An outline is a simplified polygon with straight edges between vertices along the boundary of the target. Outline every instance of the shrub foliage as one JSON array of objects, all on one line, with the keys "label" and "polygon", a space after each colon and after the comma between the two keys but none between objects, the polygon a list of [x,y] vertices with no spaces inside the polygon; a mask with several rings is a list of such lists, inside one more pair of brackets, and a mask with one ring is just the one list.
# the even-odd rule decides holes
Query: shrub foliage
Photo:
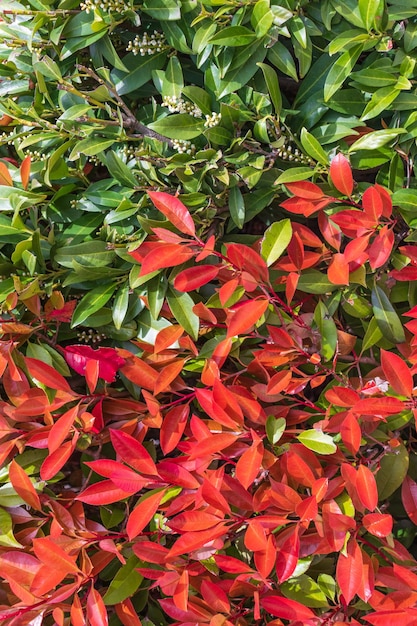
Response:
[{"label": "shrub foliage", "polygon": [[414,376],[417,366],[417,187],[414,174],[417,96],[414,90],[417,40],[416,0],[224,1],[211,0],[87,0],[80,4],[73,0],[2,0],[0,28],[0,271],[0,377],[0,618],[6,626],[113,626],[206,625],[213,626],[369,624],[411,626],[417,622],[417,479]]}]

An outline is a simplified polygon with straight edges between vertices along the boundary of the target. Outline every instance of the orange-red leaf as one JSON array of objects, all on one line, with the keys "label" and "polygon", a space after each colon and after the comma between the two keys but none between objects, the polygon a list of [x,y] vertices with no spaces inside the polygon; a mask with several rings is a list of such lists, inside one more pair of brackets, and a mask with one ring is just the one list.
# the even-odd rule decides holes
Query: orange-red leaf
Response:
[{"label": "orange-red leaf", "polygon": [[350,539],[347,546],[346,556],[342,552],[339,556],[336,569],[336,579],[339,586],[344,597],[346,604],[349,605],[353,599],[361,585],[363,572],[363,562],[361,550],[355,539]]},{"label": "orange-red leaf", "polygon": [[41,510],[41,505],[39,497],[29,477],[21,466],[13,459],[9,468],[9,478],[12,485],[17,494],[31,507],[37,510]]},{"label": "orange-red leaf", "polygon": [[131,540],[139,535],[151,520],[155,514],[159,506],[161,500],[166,491],[162,490],[151,494],[141,498],[137,506],[133,510],[129,516],[126,528],[129,540]]},{"label": "orange-red leaf", "polygon": [[153,392],[155,397],[160,393],[166,392],[170,385],[177,377],[182,372],[185,361],[185,359],[178,359],[163,368],[159,373],[155,383]]},{"label": "orange-red leaf", "polygon": [[353,410],[357,413],[362,414],[379,415],[377,414],[388,415],[398,413],[404,410],[404,403],[400,400],[393,397],[387,396],[385,397],[371,397],[362,399],[355,403]]},{"label": "orange-red leaf", "polygon": [[6,165],[1,161],[0,162],[0,185],[9,186],[13,186],[13,182],[9,171]]},{"label": "orange-red leaf", "polygon": [[153,192],[147,191],[148,195],[155,206],[180,232],[195,237],[195,226],[191,215],[183,203],[176,197],[164,192]]},{"label": "orange-red leaf", "polygon": [[286,183],[285,185],[293,195],[303,199],[312,200],[317,200],[323,198],[325,195],[322,190],[319,186],[311,182],[307,181],[296,181],[298,182]]},{"label": "orange-red leaf", "polygon": [[362,464],[358,468],[356,480],[356,488],[358,496],[363,506],[372,511],[375,509],[378,503],[378,492],[374,474],[372,472],[369,468]]},{"label": "orange-red leaf", "polygon": [[169,525],[172,530],[180,533],[185,532],[207,530],[223,520],[212,514],[201,511],[187,511],[171,519]]},{"label": "orange-red leaf", "polygon": [[388,514],[375,513],[371,513],[365,515],[362,520],[363,525],[369,533],[377,537],[385,537],[389,535],[392,531],[393,525],[393,520],[392,516]]},{"label": "orange-red leaf", "polygon": [[354,184],[351,167],[349,161],[342,153],[338,153],[332,160],[329,171],[331,180],[336,189],[342,194],[350,197],[352,193]]},{"label": "orange-red leaf", "polygon": [[349,285],[349,265],[345,258],[344,254],[340,253],[334,253],[331,262],[328,268],[327,274],[329,281],[334,284],[341,285]]},{"label": "orange-red leaf", "polygon": [[40,468],[40,475],[42,480],[51,480],[59,471],[64,465],[70,457],[75,446],[75,442],[73,441],[66,442],[47,457],[43,462]]},{"label": "orange-red leaf", "polygon": [[403,482],[402,487],[402,502],[407,514],[413,523],[417,525],[417,484],[410,476],[406,476]]},{"label": "orange-red leaf", "polygon": [[362,434],[360,425],[359,425],[357,417],[353,413],[349,412],[341,425],[340,430],[341,437],[343,442],[348,449],[352,454],[356,454],[358,452],[361,442]]},{"label": "orange-red leaf", "polygon": [[288,385],[292,378],[292,372],[289,370],[282,370],[273,375],[269,382],[267,386],[267,393],[271,395],[279,394],[282,391],[286,389]]},{"label": "orange-red leaf", "polygon": [[123,625],[124,626],[143,626],[139,618],[130,598],[126,598],[123,602],[115,605],[115,611],[117,616]]},{"label": "orange-red leaf", "polygon": [[254,442],[243,454],[239,459],[236,465],[235,471],[236,477],[246,490],[252,485],[252,484],[262,469],[262,462],[264,450],[262,442]]},{"label": "orange-red leaf", "polygon": [[268,306],[268,300],[264,299],[260,299],[247,302],[235,307],[234,311],[229,318],[228,323],[227,338],[233,337],[244,333],[250,329],[262,316],[265,312]]},{"label": "orange-red leaf", "polygon": [[87,615],[89,626],[108,626],[108,621],[107,610],[105,606],[102,598],[99,592],[92,586],[88,595],[86,608],[87,610]]},{"label": "orange-red leaf", "polygon": [[153,475],[157,475],[157,472],[155,464],[149,453],[143,445],[132,436],[120,430],[110,429],[110,435],[113,446],[116,452],[124,462],[128,464],[136,470],[141,473]]},{"label": "orange-red leaf", "polygon": [[261,599],[261,605],[266,611],[272,615],[295,623],[313,619],[315,616],[311,609],[296,601],[283,597],[274,595],[270,595]]},{"label": "orange-red leaf", "polygon": [[23,187],[26,190],[28,186],[30,174],[31,162],[31,158],[28,154],[22,162],[20,168],[20,174]]},{"label": "orange-red leaf", "polygon": [[381,363],[384,374],[389,383],[396,393],[406,396],[411,396],[413,388],[413,378],[410,369],[401,357],[396,354],[383,349],[381,349]]},{"label": "orange-red leaf", "polygon": [[95,461],[85,462],[85,464],[98,474],[110,479],[115,486],[125,492],[131,493],[135,493],[143,488],[149,481],[130,468],[116,461],[109,459],[100,459]]},{"label": "orange-red leaf", "polygon": [[171,452],[175,449],[183,434],[188,418],[190,409],[188,404],[174,407],[167,412],[163,419],[163,422],[160,431],[160,443],[162,450],[165,455]]},{"label": "orange-red leaf", "polygon": [[[140,277],[155,271],[169,267],[174,267],[180,265],[193,258],[194,252],[189,248],[191,247],[178,244],[165,244],[161,247],[158,247],[148,253],[143,260],[140,272]],[[131,256],[135,256],[132,252]]]},{"label": "orange-red leaf", "polygon": [[167,349],[172,347],[184,333],[184,329],[178,325],[171,325],[159,331],[157,335],[155,340],[154,353],[157,354]]},{"label": "orange-red leaf", "polygon": [[190,460],[214,454],[233,444],[239,436],[228,433],[224,433],[222,434],[212,435],[193,445],[192,449],[189,455]]},{"label": "orange-red leaf", "polygon": [[127,492],[115,486],[111,480],[105,480],[89,486],[75,498],[77,500],[95,506],[100,506],[117,502],[131,496],[132,492]]},{"label": "orange-red leaf", "polygon": [[180,609],[186,611],[188,607],[189,583],[189,575],[188,570],[184,569],[179,579],[174,592],[173,597],[174,604]]},{"label": "orange-red leaf", "polygon": [[75,562],[76,558],[71,556],[64,551],[58,543],[52,541],[47,537],[41,537],[33,539],[33,551],[38,559],[55,570],[59,571],[65,575],[69,573],[78,573],[79,569]]},{"label": "orange-red leaf", "polygon": [[59,448],[68,435],[73,424],[77,416],[79,407],[78,404],[67,411],[56,420],[49,433],[48,438],[48,448],[50,453],[52,453]]},{"label": "orange-red leaf", "polygon": [[30,376],[46,386],[53,389],[72,393],[72,390],[64,377],[56,371],[56,369],[45,363],[37,359],[33,358],[25,357],[25,362]]},{"label": "orange-red leaf", "polygon": [[177,275],[174,280],[174,288],[181,292],[186,292],[194,290],[208,283],[216,277],[221,266],[209,265],[198,265],[200,266],[191,267],[184,270]]}]

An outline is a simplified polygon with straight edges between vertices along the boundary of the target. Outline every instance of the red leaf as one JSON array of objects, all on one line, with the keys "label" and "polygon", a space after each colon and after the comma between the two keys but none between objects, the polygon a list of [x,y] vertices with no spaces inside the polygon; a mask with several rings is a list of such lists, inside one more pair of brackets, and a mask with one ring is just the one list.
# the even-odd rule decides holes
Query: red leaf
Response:
[{"label": "red leaf", "polygon": [[219,585],[212,582],[208,580],[203,580],[201,587],[201,593],[206,603],[215,611],[220,613],[224,613],[228,614],[230,611],[230,603],[227,595],[223,589]]},{"label": "red leaf", "polygon": [[349,605],[356,594],[362,583],[363,565],[362,553],[355,539],[350,539],[347,546],[347,552],[346,557],[342,552],[339,556],[336,569],[336,579],[339,586],[344,597],[346,604]]},{"label": "red leaf", "polygon": [[201,550],[207,544],[211,544],[213,540],[226,533],[226,524],[221,523],[205,531],[191,531],[184,534],[174,543],[166,559],[170,560],[178,556],[189,553],[195,550]]},{"label": "red leaf", "polygon": [[[277,550],[276,571],[279,583],[281,584],[290,578],[293,574],[297,564],[300,554],[300,541],[299,537],[298,526],[288,530],[288,533],[285,531],[276,537]],[[282,537],[286,537],[284,541],[282,541]]]},{"label": "red leaf", "polygon": [[402,358],[396,354],[383,349],[381,349],[381,363],[384,374],[394,391],[400,395],[411,396],[413,389],[413,378],[410,370]]},{"label": "red leaf", "polygon": [[239,436],[228,433],[223,433],[221,434],[213,435],[204,439],[193,445],[192,449],[189,455],[190,460],[212,455],[233,444]]},{"label": "red leaf", "polygon": [[250,329],[262,316],[265,312],[269,303],[267,299],[258,299],[245,302],[239,306],[236,306],[228,321],[227,339],[244,333]]},{"label": "red leaf", "polygon": [[178,359],[168,365],[162,369],[159,373],[155,383],[153,392],[155,397],[160,393],[166,392],[168,390],[169,386],[179,375],[182,372],[185,361],[185,359]]},{"label": "red leaf", "polygon": [[176,586],[175,591],[173,595],[173,602],[178,608],[182,610],[187,611],[188,606],[189,584],[189,577],[188,570],[184,569],[180,577]]},{"label": "red leaf", "polygon": [[352,193],[354,184],[351,167],[349,161],[342,153],[338,153],[332,160],[329,172],[333,184],[338,191],[344,195],[350,197]]},{"label": "red leaf", "polygon": [[86,375],[86,367],[89,362],[96,362],[98,366],[98,376],[109,383],[114,382],[117,371],[125,365],[125,360],[118,355],[115,349],[106,347],[101,347],[95,350],[89,346],[79,345],[66,346],[64,350],[65,359],[72,369],[82,376]]},{"label": "red leaf", "polygon": [[262,551],[266,550],[267,546],[267,538],[265,530],[261,523],[254,519],[248,521],[248,526],[244,538],[244,542],[245,546],[248,550],[253,552],[261,550]]},{"label": "red leaf", "polygon": [[173,346],[183,334],[184,330],[181,326],[177,325],[171,325],[159,331],[156,337],[155,341],[154,350],[154,354],[157,354],[165,350],[173,347]]},{"label": "red leaf", "polygon": [[52,453],[59,448],[68,435],[75,420],[78,414],[79,405],[76,405],[67,411],[58,418],[50,430],[48,437],[48,448],[50,453]]},{"label": "red leaf", "polygon": [[165,493],[165,489],[142,497],[137,505],[130,514],[127,522],[126,529],[127,534],[130,541],[134,538],[138,536],[151,520],[154,516],[159,506],[161,500]]},{"label": "red leaf", "polygon": [[274,595],[270,595],[261,599],[261,605],[266,611],[272,615],[280,618],[297,622],[313,619],[316,615],[309,608],[294,600]]},{"label": "red leaf", "polygon": [[225,555],[219,554],[215,554],[213,558],[215,559],[216,564],[221,570],[227,572],[225,573],[238,574],[251,572],[254,570],[245,562],[241,561],[237,558]]},{"label": "red leaf", "polygon": [[30,175],[31,162],[31,158],[30,155],[27,155],[22,162],[20,166],[20,175],[23,187],[26,190],[28,186]]},{"label": "red leaf", "polygon": [[70,457],[75,447],[76,442],[73,440],[65,443],[47,457],[43,462],[40,468],[40,475],[42,480],[49,480],[53,479]]},{"label": "red leaf", "polygon": [[377,487],[374,475],[370,469],[361,463],[358,468],[356,480],[356,488],[358,496],[363,506],[372,511],[375,509],[378,503],[378,494]]},{"label": "red leaf", "polygon": [[319,186],[311,182],[307,181],[296,181],[298,182],[286,183],[285,185],[292,194],[300,198],[311,200],[315,200],[322,199],[325,195],[322,190]]},{"label": "red leaf", "polygon": [[231,263],[242,272],[250,274],[256,281],[263,282],[268,282],[268,268],[265,261],[256,251],[249,247],[249,246],[237,243],[225,244],[225,246],[227,251],[226,256]]},{"label": "red leaf", "polygon": [[53,389],[73,393],[69,385],[63,376],[57,372],[54,368],[37,359],[33,358],[25,357],[25,362],[30,376],[46,386]]},{"label": "red leaf", "polygon": [[143,387],[149,391],[153,391],[154,386],[158,375],[157,371],[147,363],[138,357],[131,355],[127,358],[125,366],[121,369],[121,373],[132,382],[139,387]]},{"label": "red leaf", "polygon": [[271,395],[279,394],[287,388],[289,383],[292,378],[292,372],[289,370],[282,370],[273,375],[269,382],[267,386],[267,393]]},{"label": "red leaf", "polygon": [[375,224],[379,221],[383,211],[383,205],[381,197],[378,190],[374,186],[370,186],[364,191],[362,198],[362,205],[366,214],[367,214],[370,219],[374,220]]},{"label": "red leaf", "polygon": [[161,479],[165,482],[183,487],[186,489],[197,489],[200,485],[196,478],[186,469],[179,464],[168,460],[166,461],[161,461],[157,467]]},{"label": "red leaf", "polygon": [[386,263],[390,257],[395,240],[393,229],[388,230],[388,226],[384,226],[377,234],[367,251],[371,268],[374,270],[380,267]]},{"label": "red leaf", "polygon": [[144,446],[132,436],[120,430],[110,429],[110,435],[113,446],[116,452],[124,462],[128,464],[140,473],[153,475],[157,475],[157,470],[154,461]]},{"label": "red leaf", "polygon": [[66,575],[70,573],[78,574],[79,570],[75,562],[76,557],[72,557],[64,551],[58,543],[52,541],[47,537],[40,537],[33,540],[33,550],[37,558],[49,567]]},{"label": "red leaf", "polygon": [[358,451],[361,443],[362,433],[357,417],[353,413],[349,412],[343,421],[340,427],[340,432],[343,442],[347,448],[352,454],[356,454]]},{"label": "red leaf", "polygon": [[183,532],[207,530],[223,520],[212,514],[201,511],[187,511],[169,520],[169,525],[172,530],[182,533]]},{"label": "red leaf", "polygon": [[102,598],[99,592],[92,586],[89,592],[87,599],[86,607],[87,611],[87,615],[89,626],[108,626],[108,620],[107,611]]},{"label": "red leaf", "polygon": [[21,466],[13,459],[9,468],[9,479],[15,491],[27,504],[36,510],[41,510],[41,505],[39,497],[29,477]]},{"label": "red leaf", "polygon": [[413,523],[417,525],[417,484],[410,476],[406,476],[403,482],[402,487],[402,491],[401,496],[403,505],[409,517]]},{"label": "red leaf", "polygon": [[359,401],[359,396],[357,392],[351,389],[344,387],[333,387],[324,392],[325,397],[328,402],[337,406],[344,407],[352,407],[355,403]]},{"label": "red leaf", "polygon": [[195,290],[213,280],[219,272],[220,266],[208,265],[199,265],[201,266],[190,267],[180,272],[174,279],[174,288],[182,292],[186,292]]},{"label": "red leaf", "polygon": [[235,472],[236,477],[246,490],[252,485],[252,484],[262,469],[262,462],[264,450],[262,442],[254,442],[249,449],[247,449],[239,459],[236,465]]},{"label": "red leaf", "polygon": [[0,161],[0,185],[9,186],[13,186],[13,182],[9,171],[7,167],[4,163]]},{"label": "red leaf", "polygon": [[71,607],[70,614],[70,618],[72,626],[85,626],[86,623],[83,612],[81,602],[78,595],[75,593]]},{"label": "red leaf", "polygon": [[123,625],[124,626],[143,626],[139,618],[130,598],[127,598],[122,602],[115,605],[115,611],[117,616]]},{"label": "red leaf", "polygon": [[100,506],[117,502],[131,496],[133,492],[127,492],[115,486],[111,480],[106,480],[90,485],[74,499],[95,506]]},{"label": "red leaf", "polygon": [[364,516],[362,520],[363,525],[368,532],[377,537],[385,537],[389,535],[392,531],[393,524],[393,520],[392,516],[388,514],[375,513],[371,513]]},{"label": "red leaf", "polygon": [[349,285],[349,265],[345,258],[344,254],[340,253],[335,253],[332,257],[331,263],[328,267],[327,274],[329,281],[337,285]]},{"label": "red leaf", "polygon": [[182,437],[188,418],[190,409],[188,404],[174,407],[167,412],[163,419],[163,422],[160,431],[160,443],[164,456],[174,450]]},{"label": "red leaf", "polygon": [[153,192],[147,191],[148,195],[155,206],[180,232],[195,237],[195,226],[191,215],[183,203],[176,197],[164,192]]},{"label": "red leaf", "polygon": [[8,581],[15,581],[26,587],[30,587],[35,576],[41,567],[40,561],[30,554],[23,552],[18,552],[16,549],[12,551],[7,551],[0,555],[0,559],[1,577]]},{"label": "red leaf", "polygon": [[149,481],[128,467],[114,460],[101,459],[96,461],[85,462],[85,464],[98,474],[107,478],[111,479],[112,483],[118,488],[126,492],[135,493],[147,485]]},{"label": "red leaf", "polygon": [[404,410],[404,403],[400,400],[393,397],[388,396],[384,397],[371,397],[359,400],[353,407],[353,411],[360,414],[379,415],[377,414],[386,415],[395,414]]},{"label": "red leaf", "polygon": [[[169,267],[174,267],[182,264],[193,258],[195,254],[190,247],[178,244],[163,244],[162,246],[154,247],[156,248],[148,253],[143,260],[140,272],[140,276],[143,276],[152,272]],[[132,251],[131,256],[135,256]]]}]

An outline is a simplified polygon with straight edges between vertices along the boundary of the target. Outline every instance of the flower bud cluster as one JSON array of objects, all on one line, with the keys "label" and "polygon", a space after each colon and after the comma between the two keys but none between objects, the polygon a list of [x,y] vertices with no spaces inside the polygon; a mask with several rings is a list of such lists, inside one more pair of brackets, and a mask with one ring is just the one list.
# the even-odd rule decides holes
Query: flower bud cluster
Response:
[{"label": "flower bud cluster", "polygon": [[142,36],[137,35],[133,41],[129,41],[126,50],[128,52],[132,52],[135,56],[139,54],[141,56],[152,55],[162,51],[168,47],[163,34],[155,30],[154,30],[152,35],[145,32]]},{"label": "flower bud cluster", "polygon": [[204,123],[205,128],[211,128],[216,126],[220,123],[221,117],[221,113],[212,112],[210,115],[205,115],[206,120]]},{"label": "flower bud cluster", "polygon": [[77,333],[77,337],[80,342],[91,343],[93,344],[100,343],[102,340],[107,338],[104,333],[99,333],[91,328],[86,331],[81,331]]},{"label": "flower bud cluster", "polygon": [[194,117],[198,118],[202,117],[202,112],[200,108],[192,103],[176,96],[163,96],[162,106],[163,106],[168,108],[169,112],[188,113]]},{"label": "flower bud cluster", "polygon": [[278,158],[292,162],[305,164],[310,165],[314,165],[314,161],[309,157],[303,154],[298,148],[294,147],[290,144],[286,144],[281,147],[277,153]]},{"label": "flower bud cluster", "polygon": [[190,141],[184,140],[178,140],[174,139],[172,143],[172,145],[173,149],[177,151],[179,154],[186,154],[190,155],[194,153],[196,148],[194,144],[193,145]]},{"label": "flower bud cluster", "polygon": [[124,0],[85,0],[80,3],[80,8],[86,12],[87,14],[96,9],[100,9],[107,12],[112,13],[116,13],[120,14],[130,10],[130,6],[126,4]]}]

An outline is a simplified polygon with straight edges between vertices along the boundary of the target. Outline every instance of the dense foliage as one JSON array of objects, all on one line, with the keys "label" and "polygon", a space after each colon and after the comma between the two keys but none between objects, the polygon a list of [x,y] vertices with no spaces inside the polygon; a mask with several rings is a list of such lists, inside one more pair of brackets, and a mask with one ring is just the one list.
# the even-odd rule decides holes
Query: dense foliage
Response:
[{"label": "dense foliage", "polygon": [[146,0],[141,4],[131,0],[2,0],[0,28],[0,297],[0,576],[0,620],[7,626],[113,626],[206,625],[213,626],[369,624],[411,626],[417,622],[417,513],[416,400],[413,376],[417,369],[417,187],[413,165],[416,152],[417,0],[255,0]]}]

